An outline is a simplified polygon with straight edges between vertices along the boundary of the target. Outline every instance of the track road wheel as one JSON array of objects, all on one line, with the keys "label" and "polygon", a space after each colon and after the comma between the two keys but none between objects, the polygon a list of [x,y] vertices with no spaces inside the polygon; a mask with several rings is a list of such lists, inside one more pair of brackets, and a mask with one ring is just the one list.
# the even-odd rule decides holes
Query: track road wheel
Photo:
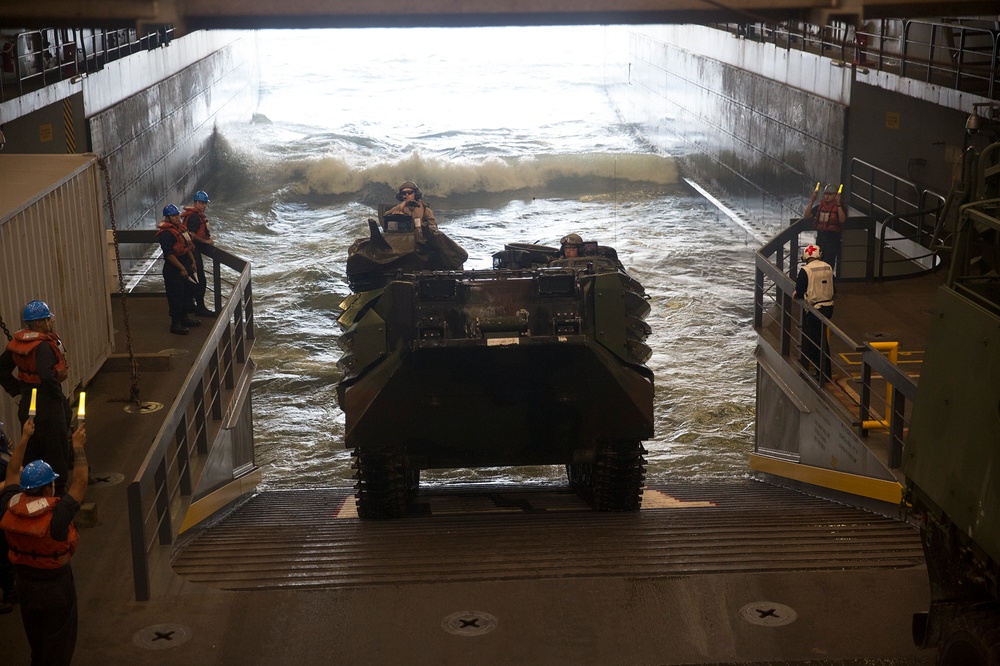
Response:
[{"label": "track road wheel", "polygon": [[639,440],[618,440],[601,443],[594,466],[592,507],[600,511],[637,511],[641,508],[642,492],[645,476],[645,460],[643,456],[646,452]]},{"label": "track road wheel", "polygon": [[356,502],[359,517],[366,519],[383,519],[400,518],[406,514],[407,504],[407,476],[402,455],[395,452],[362,452],[356,449],[353,455],[355,456]]},{"label": "track road wheel", "polygon": [[939,645],[938,654],[938,666],[1000,666],[1000,611],[996,610],[977,611],[963,613],[949,624]]}]

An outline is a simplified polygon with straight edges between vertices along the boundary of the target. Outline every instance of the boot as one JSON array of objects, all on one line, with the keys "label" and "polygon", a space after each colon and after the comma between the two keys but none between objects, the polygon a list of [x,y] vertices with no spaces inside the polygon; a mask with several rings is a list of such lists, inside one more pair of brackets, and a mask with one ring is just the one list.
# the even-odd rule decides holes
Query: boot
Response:
[{"label": "boot", "polygon": [[193,318],[187,315],[179,321],[181,325],[189,328],[197,327],[201,325],[201,321]]},{"label": "boot", "polygon": [[199,317],[213,318],[216,316],[216,312],[207,308],[203,302],[198,304],[194,314]]},{"label": "boot", "polygon": [[172,322],[170,329],[170,333],[181,335],[186,335],[189,333],[189,329],[184,325],[182,320],[178,318],[174,318]]}]

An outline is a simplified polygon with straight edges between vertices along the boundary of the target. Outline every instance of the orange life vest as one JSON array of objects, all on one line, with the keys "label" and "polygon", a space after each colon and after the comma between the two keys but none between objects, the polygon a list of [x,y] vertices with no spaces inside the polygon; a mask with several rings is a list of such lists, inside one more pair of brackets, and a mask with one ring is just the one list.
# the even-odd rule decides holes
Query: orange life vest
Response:
[{"label": "orange life vest", "polygon": [[814,214],[815,231],[826,231],[841,232],[843,225],[839,216],[839,209],[841,204],[835,200],[829,204],[824,200],[819,203],[815,216]]},{"label": "orange life vest", "polygon": [[179,257],[185,256],[193,251],[194,247],[193,242],[190,238],[190,233],[185,229],[180,228],[167,220],[163,220],[158,225],[157,236],[165,232],[169,233],[173,236],[174,240],[172,248],[174,254]]},{"label": "orange life vest", "polygon": [[41,385],[42,381],[37,369],[36,349],[42,342],[49,344],[55,354],[56,362],[53,367],[55,377],[58,382],[64,381],[68,375],[68,367],[64,348],[58,336],[53,333],[45,333],[28,329],[23,329],[15,333],[7,348],[11,353],[13,360],[17,368],[20,381],[32,385]]},{"label": "orange life vest", "polygon": [[8,509],[0,523],[0,528],[4,529],[9,548],[10,563],[28,566],[39,569],[55,569],[68,564],[79,543],[79,535],[75,526],[70,523],[67,541],[57,541],[51,537],[50,528],[53,507],[60,501],[58,497],[43,497],[29,496],[23,492],[15,495],[11,500]]},{"label": "orange life vest", "polygon": [[[207,217],[201,212],[190,206],[185,206],[181,216],[184,225],[195,235],[203,239],[207,239],[211,236],[209,223]],[[190,221],[192,217],[195,219],[195,228],[191,229]]]}]

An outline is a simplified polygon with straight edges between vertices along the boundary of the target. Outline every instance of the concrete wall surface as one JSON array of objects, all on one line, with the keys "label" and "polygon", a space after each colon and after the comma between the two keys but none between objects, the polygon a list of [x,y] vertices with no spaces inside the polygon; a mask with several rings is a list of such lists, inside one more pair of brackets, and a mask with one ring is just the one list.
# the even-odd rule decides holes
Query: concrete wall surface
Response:
[{"label": "concrete wall surface", "polygon": [[725,32],[698,26],[617,26],[609,29],[608,49],[627,49],[627,63],[617,54],[610,59],[606,73],[609,91],[624,120],[633,124],[654,146],[679,158],[684,173],[745,214],[768,235],[767,228],[801,215],[809,192],[817,181],[841,183],[851,81],[851,70],[832,66],[830,59],[740,39]]},{"label": "concrete wall surface", "polygon": [[106,158],[109,168],[117,228],[152,228],[161,217],[161,209],[167,203],[183,204],[189,201],[211,167],[213,139],[216,126],[224,123],[249,121],[256,108],[259,84],[256,32],[219,33],[215,40],[216,50],[208,49],[212,33],[195,33],[172,41],[168,46],[112,63],[122,84],[123,92],[113,104],[108,94],[110,83],[87,89],[87,109],[100,109],[88,117],[93,151]]}]

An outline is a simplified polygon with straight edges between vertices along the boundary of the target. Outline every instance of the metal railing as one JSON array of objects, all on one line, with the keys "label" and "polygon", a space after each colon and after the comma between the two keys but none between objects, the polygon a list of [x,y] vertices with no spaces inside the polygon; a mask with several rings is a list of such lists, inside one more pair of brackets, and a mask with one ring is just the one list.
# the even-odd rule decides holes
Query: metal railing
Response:
[{"label": "metal railing", "polygon": [[[888,466],[895,469],[901,465],[904,433],[909,426],[906,408],[916,397],[916,383],[870,343],[858,343],[818,310],[801,301],[793,301],[795,281],[799,266],[799,235],[812,229],[810,220],[797,220],[761,248],[756,257],[754,300],[754,326],[760,338],[791,362],[797,356],[808,380],[814,384],[834,412],[861,436],[866,436],[870,429],[886,429],[889,441]],[[850,378],[859,386],[857,410],[851,410],[831,394],[821,390],[826,380],[834,374]],[[807,313],[819,320],[818,337],[806,337],[801,323]],[[884,383],[885,391],[878,391],[878,383]],[[820,352],[809,354],[809,346]]]},{"label": "metal railing", "polygon": [[883,220],[878,229],[879,238],[872,275],[877,278],[909,276],[924,271],[937,269],[941,263],[935,247],[945,209],[945,197],[928,189],[921,189],[916,184],[854,157],[850,165],[849,181],[850,205],[852,209],[870,217]]},{"label": "metal railing", "polygon": [[824,26],[794,21],[782,23],[716,23],[711,26],[750,40],[771,44],[790,50],[799,50],[827,57],[839,62],[896,74],[994,99],[1000,98],[997,66],[1000,62],[1000,32],[982,27],[918,20],[886,19],[868,23],[872,27],[858,30],[852,25],[836,21]]},{"label": "metal railing", "polygon": [[[228,412],[240,393],[237,384],[242,375],[241,369],[248,361],[254,338],[254,317],[249,263],[215,246],[213,276],[217,317],[214,326],[164,419],[163,423],[146,457],[128,488],[128,498],[135,594],[137,600],[148,600],[151,595],[149,557],[155,547],[173,544],[200,472],[209,454],[210,443],[225,421],[234,418]],[[119,243],[155,243],[154,230],[118,231]],[[223,304],[221,266],[237,271],[238,276]]]},{"label": "metal railing", "polygon": [[949,286],[957,292],[995,315],[1000,315],[1000,277],[995,270],[984,270],[982,260],[972,248],[976,239],[985,236],[992,237],[994,245],[1000,234],[1000,218],[996,215],[1000,207],[1000,197],[978,201],[963,207],[958,232],[961,240],[955,245],[960,248],[951,267],[949,278]]},{"label": "metal railing", "polygon": [[899,71],[900,75],[991,98],[997,93],[997,81],[998,35],[990,30],[953,24],[918,21],[905,21],[903,25],[901,61]]},{"label": "metal railing", "polygon": [[142,50],[150,50],[169,43],[173,36],[173,26],[165,26],[158,30],[140,36],[135,29],[112,29],[88,28],[66,29],[47,28],[0,35],[2,58],[0,62],[0,102],[12,99],[59,81],[81,76],[103,69],[106,64]]}]

